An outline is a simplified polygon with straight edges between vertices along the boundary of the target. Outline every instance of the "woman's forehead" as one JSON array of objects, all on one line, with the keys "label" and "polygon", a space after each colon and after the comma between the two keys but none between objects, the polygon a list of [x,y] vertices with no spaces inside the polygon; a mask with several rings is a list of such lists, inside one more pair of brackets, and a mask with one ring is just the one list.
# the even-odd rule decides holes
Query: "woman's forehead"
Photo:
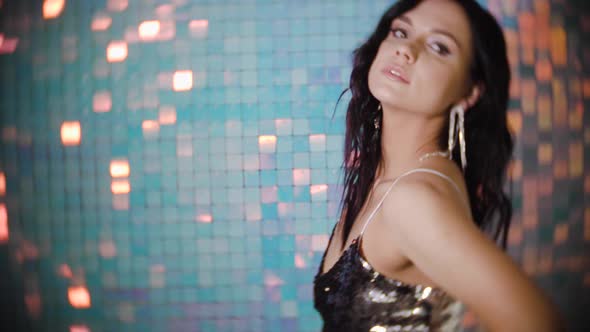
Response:
[{"label": "woman's forehead", "polygon": [[467,41],[470,39],[470,26],[468,17],[464,10],[456,1],[450,0],[425,0],[420,2],[417,6],[409,11],[402,14],[398,19],[420,28],[431,30],[442,30],[454,34],[457,38],[461,38]]}]

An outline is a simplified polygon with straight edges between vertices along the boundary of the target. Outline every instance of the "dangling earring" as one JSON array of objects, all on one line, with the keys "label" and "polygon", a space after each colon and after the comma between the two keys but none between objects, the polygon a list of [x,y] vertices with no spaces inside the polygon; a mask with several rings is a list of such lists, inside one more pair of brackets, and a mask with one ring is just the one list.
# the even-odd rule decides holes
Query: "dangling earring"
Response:
[{"label": "dangling earring", "polygon": [[[460,147],[461,163],[463,171],[464,171],[467,164],[466,155],[465,131],[464,126],[464,115],[465,111],[463,106],[459,105],[453,107],[450,113],[449,130],[448,147],[449,159],[452,159],[452,151],[456,143],[457,137],[455,137],[458,128],[458,136]],[[457,129],[455,123],[458,116],[458,127]]]},{"label": "dangling earring", "polygon": [[377,114],[375,118],[374,119],[374,127],[376,131],[379,131],[380,127],[380,115],[382,108],[381,104],[380,103],[377,110]]}]

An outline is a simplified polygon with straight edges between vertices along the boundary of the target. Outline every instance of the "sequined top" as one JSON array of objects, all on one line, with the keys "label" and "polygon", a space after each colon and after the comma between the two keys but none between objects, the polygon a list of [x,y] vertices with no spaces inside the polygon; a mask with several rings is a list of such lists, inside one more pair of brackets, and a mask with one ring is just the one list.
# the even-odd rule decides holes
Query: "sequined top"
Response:
[{"label": "sequined top", "polygon": [[[314,279],[314,306],[324,321],[322,332],[342,331],[392,332],[397,331],[460,331],[464,310],[464,305],[440,289],[421,285],[414,285],[386,277],[375,270],[363,255],[361,241],[365,229],[395,183],[403,176],[422,171],[438,175],[450,181],[459,190],[449,177],[434,170],[419,168],[405,173],[392,183],[375,209],[368,218],[360,234],[342,254],[331,269],[322,274],[322,270],[327,250],[324,253],[317,273]],[[328,245],[332,242],[336,227],[334,226]]]}]

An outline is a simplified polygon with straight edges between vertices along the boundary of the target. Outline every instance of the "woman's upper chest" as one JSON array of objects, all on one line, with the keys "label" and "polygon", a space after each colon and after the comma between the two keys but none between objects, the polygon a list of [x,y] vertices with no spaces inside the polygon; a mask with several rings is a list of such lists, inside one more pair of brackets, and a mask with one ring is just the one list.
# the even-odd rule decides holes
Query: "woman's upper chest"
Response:
[{"label": "woman's upper chest", "polygon": [[368,220],[370,216],[375,209],[382,194],[375,189],[375,194],[371,195],[355,220],[343,246],[342,234],[344,231],[343,223],[341,222],[335,226],[334,233],[327,249],[322,270],[322,274],[330,270],[337,262],[354,241],[360,240],[359,246],[359,250],[363,256],[367,259],[365,251],[370,251],[369,258],[370,262],[376,261],[377,265],[387,271],[399,271],[405,268],[411,263],[394,245],[388,236],[378,211]]}]

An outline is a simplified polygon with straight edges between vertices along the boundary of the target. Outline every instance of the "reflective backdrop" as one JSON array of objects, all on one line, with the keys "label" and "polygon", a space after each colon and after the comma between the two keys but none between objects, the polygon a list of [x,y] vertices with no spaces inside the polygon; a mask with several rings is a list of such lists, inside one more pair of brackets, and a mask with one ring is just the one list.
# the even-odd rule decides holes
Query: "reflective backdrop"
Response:
[{"label": "reflective backdrop", "polygon": [[[322,323],[312,304],[312,281],[338,212],[346,96],[335,110],[336,100],[349,81],[351,52],[367,36],[391,1],[331,0],[99,0],[0,0],[0,253],[3,330],[18,331],[317,331]],[[512,171],[515,213],[510,238],[510,253],[557,302],[574,331],[590,327],[588,312],[590,305],[590,149],[590,121],[585,112],[590,106],[590,15],[577,0],[488,0],[479,2],[491,9],[505,29],[513,72],[509,122],[518,139]],[[475,331],[478,322],[469,313],[463,325]]]}]

